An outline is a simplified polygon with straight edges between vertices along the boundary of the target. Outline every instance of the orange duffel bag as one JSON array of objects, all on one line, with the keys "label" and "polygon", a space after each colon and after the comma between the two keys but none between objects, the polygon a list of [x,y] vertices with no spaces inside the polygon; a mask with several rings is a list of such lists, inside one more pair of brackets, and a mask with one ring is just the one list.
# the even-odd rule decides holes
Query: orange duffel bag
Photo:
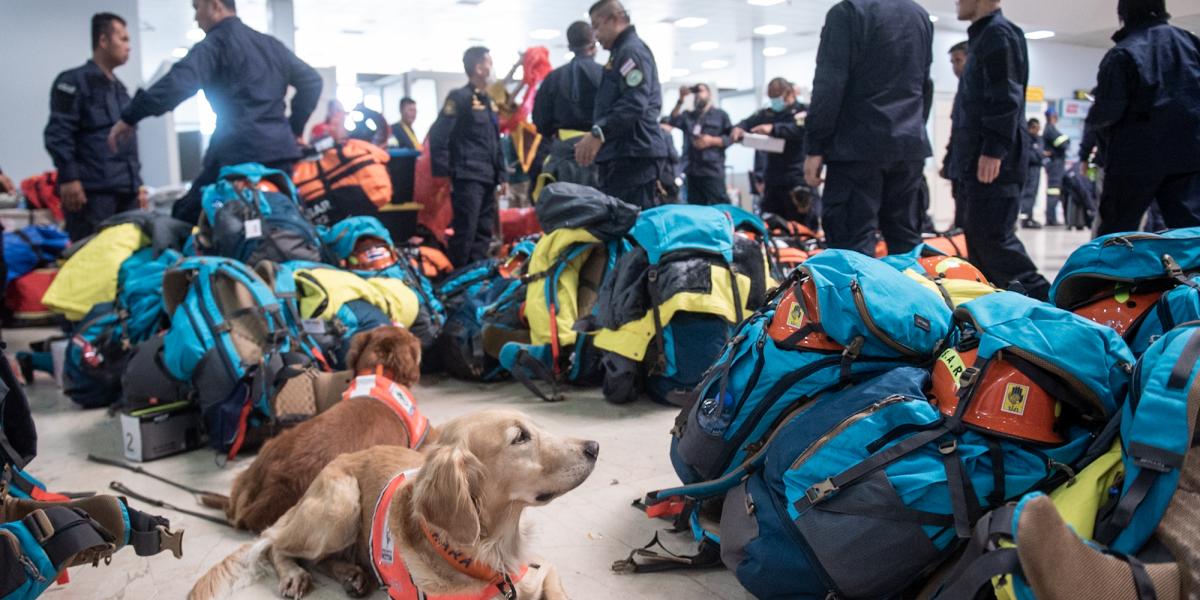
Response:
[{"label": "orange duffel bag", "polygon": [[386,165],[389,159],[387,151],[365,141],[352,139],[341,145],[336,145],[323,152],[318,159],[299,161],[294,168],[293,177],[305,216],[315,224],[328,225],[350,216],[375,215],[378,208],[391,202],[393,189]]}]

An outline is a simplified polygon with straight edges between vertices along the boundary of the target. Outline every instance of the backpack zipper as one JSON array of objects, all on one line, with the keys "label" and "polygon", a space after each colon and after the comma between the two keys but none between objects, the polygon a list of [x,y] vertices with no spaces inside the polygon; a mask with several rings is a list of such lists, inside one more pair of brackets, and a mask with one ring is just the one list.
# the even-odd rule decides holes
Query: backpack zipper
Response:
[{"label": "backpack zipper", "polygon": [[911,399],[902,395],[892,395],[861,410],[849,416],[816,440],[802,453],[794,461],[788,470],[795,470],[828,442],[854,424],[874,414],[887,407]]},{"label": "backpack zipper", "polygon": [[912,357],[920,357],[921,353],[897,341],[879,327],[867,307],[864,294],[858,280],[853,280],[850,287],[854,298],[854,302],[858,312],[869,332],[881,340],[889,347],[905,356]]}]

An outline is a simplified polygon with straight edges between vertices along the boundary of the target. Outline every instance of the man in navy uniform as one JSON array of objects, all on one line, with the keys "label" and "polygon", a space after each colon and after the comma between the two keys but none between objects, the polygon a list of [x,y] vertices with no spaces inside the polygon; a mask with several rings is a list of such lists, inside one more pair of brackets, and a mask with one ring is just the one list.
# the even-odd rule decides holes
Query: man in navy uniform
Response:
[{"label": "man in navy uniform", "polygon": [[455,267],[461,267],[487,257],[492,241],[497,212],[495,192],[497,185],[506,180],[496,105],[485,90],[492,76],[492,59],[486,47],[471,47],[463,55],[463,65],[469,80],[467,85],[450,92],[440,114],[431,129],[429,137],[433,176],[451,178],[452,225],[453,235],[449,241],[448,258]]},{"label": "man in navy uniform", "polygon": [[392,134],[400,148],[418,151],[422,151],[422,146],[413,129],[417,113],[416,101],[409,97],[405,97],[400,100],[399,104],[401,119],[390,127]]},{"label": "man in navy uniform", "polygon": [[1113,37],[1117,44],[1102,59],[1095,99],[1087,119],[1088,131],[1094,131],[1104,149],[1104,182],[1099,203],[1098,235],[1135,230],[1148,206],[1156,200],[1166,227],[1175,228],[1200,226],[1200,39],[1184,30],[1169,24],[1164,0],[1119,0],[1117,10],[1123,26]]},{"label": "man in navy uniform", "polygon": [[1047,175],[1047,200],[1045,213],[1047,226],[1058,226],[1062,224],[1058,217],[1058,208],[1061,203],[1065,217],[1066,205],[1062,201],[1062,182],[1065,172],[1066,155],[1069,148],[1070,137],[1057,130],[1058,114],[1052,105],[1046,112],[1046,126],[1042,136],[1044,157],[1046,157],[1045,168]]},{"label": "man in navy uniform", "polygon": [[1028,168],[1027,174],[1021,197],[1021,226],[1025,228],[1036,229],[1042,228],[1042,224],[1034,220],[1033,213],[1040,184],[1041,173],[1046,159],[1044,155],[1044,145],[1040,127],[1040,121],[1035,118],[1030,118],[1027,124],[1027,136],[1025,141],[1029,148],[1027,164]]},{"label": "man in navy uniform", "polygon": [[762,152],[765,157],[765,166],[762,171],[762,196],[760,206],[762,211],[778,215],[790,221],[802,222],[815,232],[819,229],[820,219],[819,199],[813,195],[814,204],[808,207],[807,215],[793,202],[793,190],[804,185],[805,127],[808,107],[797,99],[794,85],[786,79],[778,77],[768,82],[767,91],[769,106],[758,111],[737,124],[731,132],[732,141],[740,142],[748,132],[784,140],[783,153]]},{"label": "man in navy uniform", "polygon": [[[221,167],[248,162],[257,162],[289,173],[301,154],[298,141],[321,93],[322,81],[319,74],[276,39],[250,28],[237,17],[235,0],[193,0],[196,21],[206,35],[150,89],[139,91],[109,134],[109,148],[118,148],[134,133],[136,124],[144,118],[165,114],[202,88],[217,117],[216,127],[203,161],[203,166],[188,192],[173,208],[173,216],[187,222],[197,222],[201,209],[201,189],[216,181]],[[290,116],[285,114],[285,98],[289,86],[295,88]]]},{"label": "man in navy uniform", "polygon": [[958,18],[972,23],[969,28],[969,59],[958,89],[960,108],[953,121],[954,158],[957,172],[963,174],[964,191],[968,207],[964,228],[971,260],[995,286],[1007,288],[1016,282],[1030,297],[1046,300],[1050,284],[1039,273],[1015,233],[1020,204],[1020,194],[1027,176],[1028,162],[1022,127],[1025,123],[1025,95],[1028,78],[1028,53],[1023,31],[1005,18],[1000,8],[1000,0],[958,0]]},{"label": "man in navy uniform", "polygon": [[595,35],[590,25],[582,21],[576,21],[570,25],[567,31],[568,43],[573,56],[570,62],[551,71],[542,82],[538,90],[531,117],[539,133],[548,139],[554,140],[560,131],[585,132],[591,131],[596,96],[603,74],[603,67],[595,61],[596,47]]},{"label": "man in navy uniform", "polygon": [[92,16],[91,29],[93,57],[82,66],[60,73],[52,86],[50,101],[50,117],[44,131],[44,143],[58,171],[59,192],[63,203],[66,231],[73,242],[94,234],[97,225],[114,214],[138,208],[145,191],[141,189],[140,165],[136,140],[114,152],[106,145],[109,132],[131,100],[126,88],[112,71],[127,62],[130,54],[130,39],[124,19],[112,13],[100,13]]},{"label": "man in navy uniform", "polygon": [[[694,86],[681,86],[678,101],[672,111],[669,124],[682,131],[687,164],[685,171],[688,203],[707,205],[728,203],[725,176],[725,150],[732,142],[732,126],[728,113],[712,104],[712,94],[707,84],[701,83]],[[694,110],[682,111],[685,97],[694,94]]]},{"label": "man in navy uniform", "polygon": [[[921,185],[925,158],[932,155],[925,126],[932,103],[931,69],[933,28],[927,12],[912,0],[844,0],[829,9],[821,36],[807,123],[805,178],[814,189],[824,181],[822,225],[829,247],[851,249],[873,257],[878,229],[893,253],[907,252],[921,242]],[[828,171],[821,177],[822,166]]]},{"label": "man in navy uniform", "polygon": [[595,102],[592,129],[575,145],[576,162],[585,167],[595,163],[599,165],[601,191],[642,208],[656,207],[674,186],[668,159],[669,154],[667,137],[658,124],[662,106],[660,83],[655,60],[650,50],[637,34],[628,13],[618,0],[601,0],[591,6],[589,13],[596,36],[602,46],[610,51],[610,60],[605,66]]}]

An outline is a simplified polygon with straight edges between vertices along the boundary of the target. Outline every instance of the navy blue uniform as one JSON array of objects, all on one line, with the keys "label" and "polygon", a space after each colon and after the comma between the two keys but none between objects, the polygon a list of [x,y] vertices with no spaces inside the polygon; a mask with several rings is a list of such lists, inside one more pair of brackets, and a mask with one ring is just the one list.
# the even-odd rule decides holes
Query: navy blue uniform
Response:
[{"label": "navy blue uniform", "polygon": [[531,116],[539,133],[548,139],[555,138],[559,130],[568,130],[588,132],[593,124],[596,96],[603,74],[603,67],[594,61],[594,57],[577,55],[569,63],[551,71],[542,82],[538,90]]},{"label": "navy blue uniform", "polygon": [[126,88],[117,78],[110,79],[94,61],[90,60],[82,66],[60,73],[54,82],[50,97],[50,117],[44,132],[44,144],[58,172],[59,185],[79,180],[87,197],[87,203],[78,212],[65,212],[66,230],[73,241],[89,236],[95,231],[95,226],[116,213],[137,208],[137,196],[141,181],[136,137],[126,146],[113,153],[108,149],[107,140],[110,130],[131,100]]},{"label": "navy blue uniform", "polygon": [[[955,113],[953,129],[955,172],[962,174],[967,205],[964,228],[971,260],[993,284],[1004,288],[1017,281],[1032,298],[1047,299],[1049,283],[1040,275],[1015,233],[1021,190],[1028,173],[1028,148],[1024,141],[1025,117],[1025,94],[1028,78],[1028,51],[1023,31],[1004,17],[1002,11],[998,10],[969,26],[969,55],[958,91],[961,110]],[[998,177],[991,184],[982,184],[977,177],[980,155],[1002,159]]]},{"label": "navy blue uniform", "polygon": [[[730,136],[732,125],[729,116],[724,110],[711,106],[703,111],[692,111],[682,112],[670,119],[669,124],[683,131],[684,149],[687,165],[684,171],[687,177],[687,199],[689,203],[708,205],[729,202],[725,182],[725,150],[732,142]],[[720,147],[697,148],[693,144],[695,138],[701,135],[709,135],[721,138],[722,143]]]},{"label": "navy blue uniform", "polygon": [[[173,216],[194,223],[199,217],[201,188],[216,180],[220,167],[248,162],[258,162],[290,173],[292,164],[302,156],[297,141],[320,96],[322,85],[321,76],[275,38],[251,29],[235,16],[220,22],[156,83],[148,90],[139,91],[122,115],[122,120],[133,125],[145,118],[166,113],[202,88],[217,117],[217,123],[203,162],[203,168],[187,194],[175,204]],[[285,96],[290,85],[295,88],[290,117],[285,112]]]},{"label": "navy blue uniform", "polygon": [[1152,200],[1156,199],[1166,226],[1174,228],[1200,226],[1200,40],[1195,36],[1164,21],[1157,21],[1123,29],[1114,36],[1117,45],[1107,53],[1101,64],[1095,102],[1087,119],[1087,127],[1096,132],[1104,152],[1105,176],[1099,207],[1099,234],[1134,230]]},{"label": "navy blue uniform", "polygon": [[391,133],[397,142],[399,148],[417,151],[421,151],[421,145],[413,130],[402,122],[397,122],[390,126]]},{"label": "navy blue uniform", "polygon": [[757,125],[772,124],[771,137],[785,140],[783,153],[759,153],[765,156],[765,165],[762,171],[763,193],[761,204],[762,211],[780,215],[791,221],[802,222],[815,231],[819,229],[820,218],[819,199],[814,193],[814,205],[807,215],[801,213],[792,200],[792,189],[805,185],[803,167],[805,156],[805,143],[808,106],[798,101],[778,112],[768,108],[761,109],[735,126],[749,133]]},{"label": "navy blue uniform", "polygon": [[1061,198],[1062,194],[1062,183],[1065,170],[1066,155],[1069,148],[1069,137],[1062,133],[1052,124],[1048,123],[1042,135],[1043,148],[1050,153],[1045,163],[1047,175],[1047,201],[1045,214],[1047,225],[1059,224],[1058,213],[1058,206],[1063,203],[1064,215],[1066,207]]},{"label": "navy blue uniform", "polygon": [[1026,219],[1032,220],[1034,207],[1040,184],[1041,173],[1045,159],[1043,149],[1043,137],[1030,135],[1026,129],[1025,141],[1029,148],[1027,158],[1028,169],[1026,179],[1021,196],[1021,215]]},{"label": "navy blue uniform", "polygon": [[829,246],[856,250],[873,256],[876,230],[881,230],[890,250],[905,253],[921,241],[920,183],[924,159],[932,154],[924,126],[932,100],[930,77],[933,29],[927,12],[911,0],[844,0],[829,9],[821,36],[807,125],[807,154],[824,157],[826,168],[822,221]]},{"label": "navy blue uniform", "polygon": [[655,60],[650,50],[637,34],[634,26],[629,26],[615,39],[596,96],[592,123],[603,131],[604,141],[595,159],[600,171],[600,189],[607,194],[644,208],[651,208],[659,204],[659,183],[672,177],[667,159],[669,154],[667,137],[658,124],[662,108],[661,88]]},{"label": "navy blue uniform", "polygon": [[496,217],[495,187],[503,180],[505,173],[496,106],[485,91],[475,89],[469,84],[451,92],[429,136],[433,176],[451,178],[453,216],[452,225],[454,232],[449,242],[448,257],[456,268],[486,258],[492,238]]}]

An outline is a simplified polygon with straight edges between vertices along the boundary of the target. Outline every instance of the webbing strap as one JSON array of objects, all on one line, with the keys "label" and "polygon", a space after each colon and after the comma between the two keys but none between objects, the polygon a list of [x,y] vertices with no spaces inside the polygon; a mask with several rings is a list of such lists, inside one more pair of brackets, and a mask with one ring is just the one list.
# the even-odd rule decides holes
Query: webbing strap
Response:
[{"label": "webbing strap", "polygon": [[1200,358],[1200,333],[1193,333],[1182,350],[1179,358],[1173,367],[1166,386],[1171,389],[1183,389],[1187,384],[1192,372]]},{"label": "webbing strap", "polygon": [[956,534],[959,538],[971,538],[971,525],[983,513],[980,506],[971,481],[962,462],[960,454],[957,450],[957,440],[943,443],[939,448],[947,478],[947,485],[949,490]]},{"label": "webbing strap", "polygon": [[990,505],[997,506],[1003,503],[1007,496],[1004,463],[1004,453],[999,441],[991,437],[986,438],[989,454],[992,465],[993,483],[993,490],[988,496],[988,501]]},{"label": "webbing strap", "polygon": [[1010,574],[1022,574],[1017,548],[1004,548],[988,552],[966,565],[964,569],[950,580],[948,585],[938,590],[933,597],[934,600],[957,600],[974,598],[978,592],[991,584],[994,577]]},{"label": "webbing strap", "polygon": [[[720,547],[706,539],[701,540],[695,554],[685,555],[675,553],[666,548],[660,541],[657,531],[650,542],[641,548],[632,550],[626,559],[615,561],[611,567],[613,571],[627,573],[646,573],[688,569],[707,569],[721,566]],[[660,551],[651,550],[657,547]],[[640,563],[639,558],[644,559]]]},{"label": "webbing strap", "polygon": [[[558,402],[565,399],[557,388],[555,376],[543,363],[522,347],[518,352],[515,368],[510,371],[516,379],[543,401],[548,402]],[[544,393],[523,369],[528,368],[537,377],[548,382],[552,387],[550,394]]]},{"label": "webbing strap", "polygon": [[25,516],[21,521],[46,553],[56,570],[61,570],[74,556],[88,549],[99,547],[115,547],[116,541],[113,535],[83,511],[63,506],[54,506],[36,510]]},{"label": "webbing strap", "polygon": [[1137,600],[1157,600],[1157,593],[1150,577],[1143,563],[1133,556],[1114,552],[1110,552],[1110,554],[1126,563],[1130,568]]},{"label": "webbing strap", "polygon": [[822,501],[840,489],[857,481],[875,471],[883,468],[921,447],[947,434],[946,428],[941,427],[916,434],[886,449],[872,455],[850,468],[837,475],[812,485],[794,505],[798,512],[802,512],[808,508]]}]

